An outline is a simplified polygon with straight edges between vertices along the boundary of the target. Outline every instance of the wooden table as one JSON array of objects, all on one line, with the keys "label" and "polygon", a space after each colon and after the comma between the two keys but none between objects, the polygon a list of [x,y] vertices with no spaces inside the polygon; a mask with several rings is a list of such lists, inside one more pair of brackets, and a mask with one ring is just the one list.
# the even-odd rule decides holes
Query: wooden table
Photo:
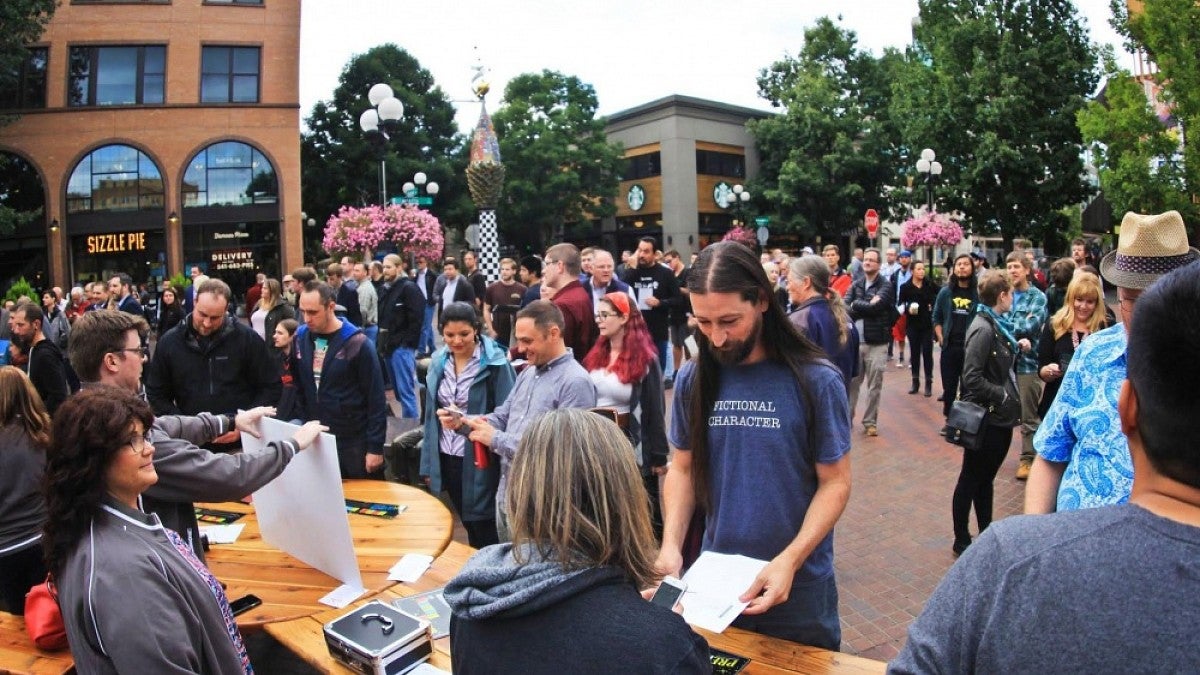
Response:
[{"label": "wooden table", "polygon": [[[825,674],[876,675],[885,672],[885,663],[851,655],[807,646],[730,627],[722,635],[696,629],[713,647],[752,659],[743,672],[749,674],[806,673]],[[374,598],[389,603],[395,599],[439,588],[452,578],[475,550],[453,541],[418,582],[399,584],[371,598],[365,598],[344,609],[322,611],[297,620],[270,624],[265,627],[266,632],[321,672],[341,674],[354,672],[337,663],[328,654],[322,631],[323,625]],[[449,637],[435,640],[431,664],[447,671],[451,669]]]},{"label": "wooden table", "polygon": [[[213,544],[206,555],[208,566],[217,578],[227,585],[226,592],[231,601],[247,594],[255,594],[264,604],[238,616],[239,627],[254,630],[271,623],[306,617],[329,608],[317,600],[341,585],[339,581],[264,542],[252,506],[238,502],[197,504],[197,506],[247,514],[235,522],[246,525],[235,544]],[[393,519],[355,514],[347,515],[363,583],[368,595],[375,595],[396,583],[387,579],[388,570],[405,554],[416,553],[439,557],[451,539],[453,517],[440,501],[423,490],[386,481],[349,480],[342,482],[346,499],[405,505],[407,509]]]},{"label": "wooden table", "polygon": [[58,675],[74,672],[74,664],[70,651],[49,652],[37,648],[28,637],[23,617],[0,612],[0,673],[10,673],[38,675]]}]

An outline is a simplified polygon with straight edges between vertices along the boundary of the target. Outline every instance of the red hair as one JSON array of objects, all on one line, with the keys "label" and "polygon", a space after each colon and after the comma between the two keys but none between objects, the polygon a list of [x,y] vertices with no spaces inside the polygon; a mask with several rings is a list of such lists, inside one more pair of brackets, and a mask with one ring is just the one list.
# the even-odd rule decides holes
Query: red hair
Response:
[{"label": "red hair", "polygon": [[[644,377],[652,360],[657,360],[658,354],[643,318],[636,306],[631,304],[624,293],[610,293],[600,300],[620,315],[629,317],[623,328],[622,350],[611,370],[623,384],[632,384]],[[588,372],[609,368],[611,349],[609,337],[601,335],[581,364]],[[622,312],[619,305],[623,305],[627,312]]]}]

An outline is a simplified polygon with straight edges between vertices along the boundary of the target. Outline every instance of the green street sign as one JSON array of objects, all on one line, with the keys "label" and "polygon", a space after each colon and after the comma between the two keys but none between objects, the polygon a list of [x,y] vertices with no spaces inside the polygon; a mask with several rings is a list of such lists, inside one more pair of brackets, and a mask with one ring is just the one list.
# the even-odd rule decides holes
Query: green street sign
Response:
[{"label": "green street sign", "polygon": [[433,202],[433,198],[428,196],[414,197],[407,197],[395,196],[391,198],[391,204],[396,205],[407,205],[430,206]]},{"label": "green street sign", "polygon": [[760,216],[755,218],[755,224],[759,226],[769,226],[769,216]]}]

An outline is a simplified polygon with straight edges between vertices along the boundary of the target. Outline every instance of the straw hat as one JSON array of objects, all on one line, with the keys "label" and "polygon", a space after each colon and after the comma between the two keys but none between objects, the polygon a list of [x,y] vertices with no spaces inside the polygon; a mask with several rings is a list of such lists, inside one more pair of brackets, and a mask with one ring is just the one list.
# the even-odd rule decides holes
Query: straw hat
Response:
[{"label": "straw hat", "polygon": [[1129,212],[1123,216],[1117,249],[1107,254],[1100,262],[1100,270],[1103,277],[1118,287],[1133,289],[1145,289],[1167,273],[1200,259],[1200,250],[1189,246],[1185,224],[1179,212],[1173,210],[1162,214],[1146,215]]}]

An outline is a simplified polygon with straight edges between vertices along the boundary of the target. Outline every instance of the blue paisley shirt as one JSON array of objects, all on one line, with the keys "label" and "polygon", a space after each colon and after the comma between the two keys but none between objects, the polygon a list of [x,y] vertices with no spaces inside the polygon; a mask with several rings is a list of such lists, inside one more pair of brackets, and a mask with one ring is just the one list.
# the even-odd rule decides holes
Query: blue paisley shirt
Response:
[{"label": "blue paisley shirt", "polygon": [[1063,378],[1061,388],[1034,438],[1034,446],[1039,455],[1049,461],[1067,464],[1058,492],[1057,511],[1063,511],[1126,503],[1130,495],[1133,478],[1133,468],[1126,437],[1121,430],[1117,409],[1119,393],[1127,371],[1126,353],[1127,337],[1124,325],[1118,324],[1085,338],[1075,353]]}]

